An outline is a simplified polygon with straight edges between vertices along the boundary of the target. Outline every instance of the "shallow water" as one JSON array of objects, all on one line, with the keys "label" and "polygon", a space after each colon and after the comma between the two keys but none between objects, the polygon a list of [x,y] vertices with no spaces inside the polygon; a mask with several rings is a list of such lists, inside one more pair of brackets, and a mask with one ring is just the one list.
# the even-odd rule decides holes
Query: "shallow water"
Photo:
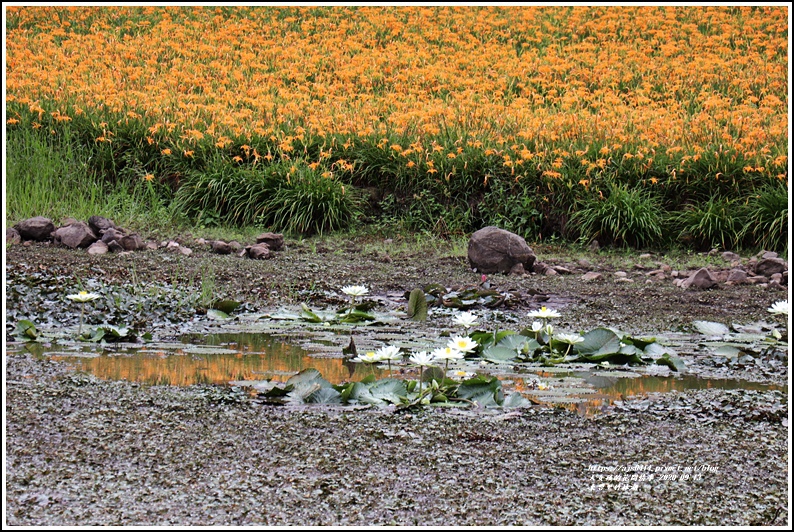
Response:
[{"label": "shallow water", "polygon": [[[141,345],[131,344],[79,344],[64,348],[56,345],[42,348],[37,354],[66,362],[77,369],[107,380],[123,380],[151,385],[177,385],[208,384],[227,385],[231,382],[272,380],[283,381],[305,368],[315,368],[329,381],[335,384],[360,380],[373,373],[379,378],[388,376],[389,372],[385,366],[373,366],[353,363],[341,358],[341,351],[326,357],[310,356],[306,349],[286,342],[276,336],[262,333],[185,334],[179,342]],[[597,414],[613,403],[630,397],[692,389],[710,389],[780,390],[785,388],[736,379],[711,379],[688,375],[659,376],[643,374],[644,368],[638,368],[634,371],[609,371],[596,367],[580,370],[563,367],[549,368],[488,367],[487,372],[501,378],[506,393],[516,389],[537,404],[561,406],[587,417]],[[395,364],[392,369],[395,377],[416,378],[415,369]]]}]

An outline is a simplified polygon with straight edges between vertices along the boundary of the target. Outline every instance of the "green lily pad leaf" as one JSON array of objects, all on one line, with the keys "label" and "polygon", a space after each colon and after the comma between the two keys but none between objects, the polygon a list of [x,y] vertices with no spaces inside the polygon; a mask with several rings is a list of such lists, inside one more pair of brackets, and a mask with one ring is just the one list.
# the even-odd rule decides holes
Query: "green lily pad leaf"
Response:
[{"label": "green lily pad leaf", "polygon": [[595,360],[589,357],[617,353],[621,349],[620,338],[612,331],[605,328],[597,328],[587,332],[584,336],[584,341],[574,346],[575,351],[583,355],[588,355],[587,360]]},{"label": "green lily pad leaf", "polygon": [[444,372],[441,368],[437,367],[428,367],[424,369],[421,378],[422,382],[431,382],[434,380],[440,383],[444,378]]},{"label": "green lily pad leaf", "polygon": [[427,294],[434,296],[436,299],[447,293],[448,289],[442,285],[436,283],[432,283],[423,287],[423,291]]},{"label": "green lily pad leaf", "polygon": [[211,303],[210,306],[211,309],[219,310],[223,312],[228,314],[232,312],[242,304],[238,301],[226,299],[227,300],[216,300]]},{"label": "green lily pad leaf", "polygon": [[301,309],[300,318],[311,323],[321,323],[324,321],[320,317],[311,310],[305,303],[301,303]]},{"label": "green lily pad leaf", "polygon": [[315,404],[339,404],[343,403],[341,393],[332,388],[320,388],[320,389],[310,394],[306,399],[306,403]]},{"label": "green lily pad leaf", "polygon": [[657,339],[654,337],[635,337],[625,336],[622,340],[624,343],[631,344],[637,347],[638,349],[643,350],[649,345],[656,343]]},{"label": "green lily pad leaf", "polygon": [[307,368],[289,378],[285,384],[297,386],[303,383],[316,383],[324,388],[333,386],[329,382],[322,377],[320,372],[313,368]]},{"label": "green lily pad leaf", "polygon": [[482,357],[484,359],[492,362],[499,363],[507,362],[516,358],[518,354],[516,350],[500,346],[494,346],[483,350]]},{"label": "green lily pad leaf", "polygon": [[532,403],[517,391],[506,396],[502,404],[502,408],[523,408],[531,406]]},{"label": "green lily pad leaf", "polygon": [[378,380],[371,384],[358,395],[357,399],[361,402],[372,404],[381,404],[385,403],[400,404],[402,400],[407,394],[407,390],[403,381],[398,379],[387,378]]},{"label": "green lily pad leaf", "polygon": [[473,403],[477,403],[480,407],[487,408],[491,408],[500,406],[497,400],[495,393],[486,391],[485,392],[466,398]]},{"label": "green lily pad leaf", "polygon": [[529,350],[529,340],[534,340],[534,338],[529,338],[519,334],[511,334],[500,340],[497,345],[500,347],[504,347],[519,352],[523,351],[526,352]]},{"label": "green lily pad leaf", "polygon": [[701,334],[709,336],[719,336],[729,334],[730,331],[726,325],[720,323],[707,321],[694,321],[693,325]]},{"label": "green lily pad leaf", "polygon": [[471,399],[477,396],[489,394],[494,398],[501,390],[501,383],[497,377],[477,376],[463,381],[458,388],[457,393],[457,397],[465,399]]},{"label": "green lily pad leaf", "polygon": [[686,365],[683,360],[677,357],[666,354],[660,358],[656,360],[656,364],[660,365],[664,365],[670,367],[675,372],[682,371],[686,369]]},{"label": "green lily pad leaf", "polygon": [[427,302],[424,291],[419,288],[417,288],[411,291],[407,307],[407,313],[409,318],[415,321],[425,321],[427,318]]},{"label": "green lily pad leaf", "polygon": [[630,344],[626,344],[620,348],[619,353],[625,355],[637,355],[642,353],[643,351],[635,346]]},{"label": "green lily pad leaf", "polygon": [[14,336],[21,341],[31,340],[35,340],[38,336],[39,332],[34,323],[28,320],[23,319],[18,322],[16,328],[14,332]]},{"label": "green lily pad leaf", "polygon": [[643,351],[643,356],[647,358],[651,358],[655,359],[660,357],[666,354],[673,355],[678,355],[672,348],[662,345],[658,343],[654,342],[646,345]]},{"label": "green lily pad leaf", "polygon": [[733,346],[727,345],[723,345],[716,348],[713,352],[714,355],[719,356],[730,358],[738,357],[742,352],[739,348]]},{"label": "green lily pad leaf", "polygon": [[351,310],[353,311],[344,314],[339,320],[342,323],[359,323],[365,321],[373,321],[377,319],[371,314],[358,310]]},{"label": "green lily pad leaf", "polygon": [[211,308],[207,310],[207,317],[216,320],[225,320],[231,318],[228,314],[220,310]]}]

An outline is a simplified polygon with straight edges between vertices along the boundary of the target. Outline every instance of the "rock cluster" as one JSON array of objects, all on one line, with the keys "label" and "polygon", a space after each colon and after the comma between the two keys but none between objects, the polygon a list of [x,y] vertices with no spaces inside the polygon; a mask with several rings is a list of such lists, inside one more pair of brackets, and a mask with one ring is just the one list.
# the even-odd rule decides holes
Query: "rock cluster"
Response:
[{"label": "rock cluster", "polygon": [[[716,264],[711,267],[688,271],[673,270],[671,266],[662,262],[656,262],[654,266],[646,266],[638,263],[634,265],[631,272],[617,271],[601,271],[586,259],[580,259],[576,263],[553,265],[538,260],[532,250],[520,236],[495,227],[489,226],[474,233],[469,241],[468,256],[471,267],[478,273],[500,273],[516,275],[535,274],[548,276],[580,274],[583,281],[590,282],[610,280],[616,283],[632,283],[644,278],[644,283],[649,283],[670,280],[683,289],[709,289],[718,285],[761,284],[780,288],[788,285],[788,263],[774,252],[763,251],[745,261],[736,253],[727,250],[720,255],[726,266]],[[652,254],[641,254],[638,259],[651,259]],[[720,254],[715,249],[707,254],[712,257]]]},{"label": "rock cluster", "polygon": [[227,254],[236,253],[241,257],[245,257],[258,260],[262,260],[271,258],[273,252],[282,250],[284,247],[284,239],[283,234],[267,232],[259,235],[256,239],[256,243],[244,247],[239,243],[235,241],[227,242],[220,240],[214,240],[208,241],[204,239],[198,239],[197,242],[202,245],[209,245],[211,252],[218,254]]}]

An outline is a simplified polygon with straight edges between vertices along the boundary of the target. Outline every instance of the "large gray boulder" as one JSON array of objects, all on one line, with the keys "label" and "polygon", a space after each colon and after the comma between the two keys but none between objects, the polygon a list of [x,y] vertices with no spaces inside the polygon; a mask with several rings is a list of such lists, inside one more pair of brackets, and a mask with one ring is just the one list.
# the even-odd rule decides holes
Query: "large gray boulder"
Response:
[{"label": "large gray boulder", "polygon": [[508,231],[492,226],[488,226],[473,233],[468,246],[468,256],[471,267],[476,269],[478,273],[488,274],[493,273],[509,273],[516,264],[521,264],[526,271],[533,271],[533,267],[536,257],[533,251],[522,237]]},{"label": "large gray boulder", "polygon": [[57,229],[53,234],[54,241],[67,247],[72,248],[86,248],[98,240],[97,235],[87,223],[79,221]]},{"label": "large gray boulder", "polygon": [[55,231],[55,227],[51,219],[41,216],[37,216],[19,222],[14,227],[19,234],[22,240],[46,241],[51,239],[51,234]]}]

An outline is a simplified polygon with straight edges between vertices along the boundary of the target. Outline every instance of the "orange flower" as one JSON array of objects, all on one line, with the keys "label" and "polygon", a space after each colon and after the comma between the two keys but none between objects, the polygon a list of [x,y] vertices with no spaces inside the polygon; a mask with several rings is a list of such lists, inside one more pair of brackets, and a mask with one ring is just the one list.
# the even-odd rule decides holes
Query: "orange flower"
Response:
[{"label": "orange flower", "polygon": [[161,154],[164,155],[168,156],[169,155],[172,153],[171,149],[167,148],[161,150]]},{"label": "orange flower", "polygon": [[156,176],[152,175],[154,174],[148,173],[147,174],[143,176],[143,179],[149,182],[151,182],[154,178]]}]

